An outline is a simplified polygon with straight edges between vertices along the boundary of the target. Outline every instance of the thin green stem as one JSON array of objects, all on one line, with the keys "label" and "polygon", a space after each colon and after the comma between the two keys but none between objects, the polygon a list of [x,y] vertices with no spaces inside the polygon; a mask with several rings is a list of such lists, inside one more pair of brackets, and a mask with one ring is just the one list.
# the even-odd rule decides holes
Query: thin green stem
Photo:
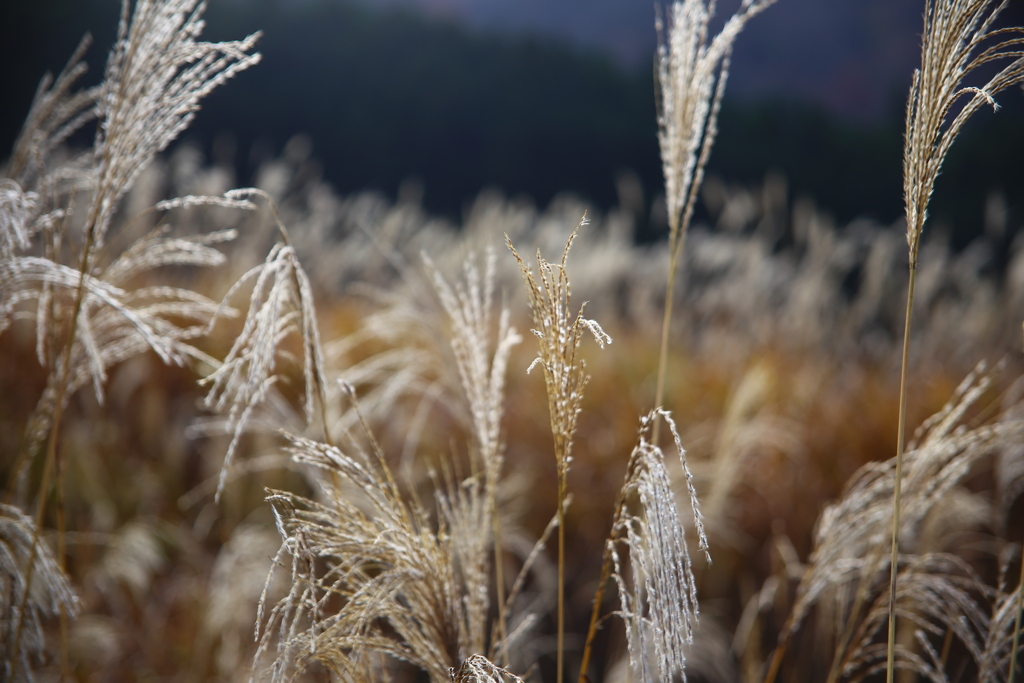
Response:
[{"label": "thin green stem", "polygon": [[909,280],[901,368],[900,395],[896,461],[893,501],[893,513],[888,616],[888,633],[886,677],[888,683],[894,683],[894,669],[896,622],[895,604],[896,600],[896,586],[898,567],[900,510],[902,489],[902,473],[905,433],[909,344],[913,301],[916,278],[917,253],[912,253],[910,259]]}]

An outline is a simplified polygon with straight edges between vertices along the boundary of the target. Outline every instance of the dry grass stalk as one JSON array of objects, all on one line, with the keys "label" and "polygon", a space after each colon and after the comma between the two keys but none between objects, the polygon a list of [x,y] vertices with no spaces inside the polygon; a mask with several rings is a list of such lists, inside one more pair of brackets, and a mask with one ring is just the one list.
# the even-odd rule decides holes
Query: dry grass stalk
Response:
[{"label": "dry grass stalk", "polygon": [[[448,679],[455,665],[488,650],[488,614],[490,606],[488,553],[496,530],[496,492],[502,464],[500,429],[508,354],[520,338],[510,326],[508,310],[501,311],[496,341],[492,344],[490,307],[493,296],[494,260],[492,255],[482,282],[478,269],[467,263],[464,281],[451,285],[435,272],[435,285],[452,324],[451,343],[473,426],[477,474],[459,483],[446,467],[445,485],[436,491],[438,518],[435,527],[425,509],[415,500],[409,502],[402,496],[374,438],[367,428],[371,453],[361,452],[353,443],[354,457],[328,445],[292,437],[294,460],[331,474],[324,486],[325,504],[277,491],[271,496],[283,541],[277,560],[292,556],[292,585],[289,595],[270,611],[256,657],[257,666],[276,638],[277,654],[270,673],[273,680],[284,680],[316,661],[344,678],[371,679],[380,654],[414,664],[439,683]],[[521,631],[509,636],[504,633],[505,604],[501,604],[497,638],[504,650]],[[301,332],[318,352],[319,339],[314,330]],[[325,560],[328,571],[318,576],[315,566]],[[323,379],[307,377],[307,389]],[[258,337],[256,321],[247,337]],[[503,591],[499,586],[498,597],[504,603]]]},{"label": "dry grass stalk", "polygon": [[727,78],[733,42],[748,20],[771,5],[775,0],[745,0],[714,38],[709,35],[709,25],[716,8],[716,0],[684,0],[673,3],[664,22],[659,15],[656,25],[660,37],[656,64],[659,137],[669,221],[669,265],[655,406],[662,406],[667,360],[668,340],[676,276],[697,197],[717,131],[717,117]]},{"label": "dry grass stalk", "polygon": [[[55,616],[63,609],[70,615],[76,614],[79,608],[79,600],[67,577],[47,547],[40,545],[33,553],[33,548],[38,542],[33,521],[15,507],[0,503],[0,614],[0,641],[8,653],[13,651],[16,624],[24,623],[22,635],[23,642],[17,657],[5,658],[0,665],[0,672],[4,680],[34,680],[31,663],[33,659],[42,655],[45,650],[43,619]],[[36,583],[30,587],[27,575],[29,561],[36,565]],[[17,618],[21,609],[26,611],[24,620]]]},{"label": "dry grass stalk", "polygon": [[443,307],[451,323],[451,346],[469,414],[478,458],[490,487],[497,485],[504,459],[501,438],[501,422],[504,411],[505,379],[510,351],[522,339],[510,324],[510,310],[502,307],[498,323],[496,341],[492,344],[492,317],[491,308],[494,297],[495,273],[495,253],[488,252],[483,278],[471,259],[466,259],[462,281],[449,284],[428,259],[427,264]]},{"label": "dry grass stalk", "polygon": [[[684,529],[680,521],[662,451],[650,439],[654,423],[660,418],[665,420],[672,434],[686,480],[699,548],[710,564],[708,544],[692,478],[675,424],[666,411],[655,411],[642,418],[637,444],[631,455],[606,553],[613,565],[612,576],[618,586],[621,604],[620,614],[627,623],[627,640],[631,666],[643,682],[672,680],[677,675],[685,679],[686,650],[692,643],[699,612],[696,583]],[[617,547],[620,543],[628,548],[632,577],[631,589],[623,571]],[[652,654],[657,663],[657,670],[652,670],[650,659]]]},{"label": "dry grass stalk", "polygon": [[[65,405],[76,367],[75,349],[82,353],[98,386],[103,377],[103,352],[118,358],[136,345],[121,332],[115,332],[106,349],[97,341],[95,320],[89,316],[92,298],[109,309],[165,361],[179,360],[174,337],[157,320],[118,299],[119,292],[93,281],[95,253],[102,246],[121,197],[125,194],[141,170],[189,125],[200,99],[233,75],[259,61],[259,54],[249,54],[257,35],[239,42],[203,43],[196,40],[203,27],[203,6],[196,0],[140,0],[130,13],[128,0],[123,1],[117,41],[109,57],[103,83],[96,89],[72,95],[71,88],[84,69],[79,62],[85,43],[77,50],[68,68],[50,89],[44,79],[16,147],[4,187],[3,249],[0,272],[23,287],[3,290],[24,292],[24,283],[38,288],[38,320],[55,320],[52,293],[58,285],[73,293],[62,350],[50,359],[51,378],[44,405],[53,409],[37,505],[34,538],[26,569],[26,586],[7,662],[17,662],[45,503],[54,472],[58,478],[58,521],[63,520],[62,471],[57,445]],[[82,187],[91,193],[77,269],[59,263],[65,236],[56,223],[68,216],[63,206],[44,206],[40,197],[67,199],[58,181],[71,177],[71,192]],[[54,147],[94,115],[100,122],[92,152],[92,169],[60,168],[50,173],[46,167]],[[38,233],[44,237],[43,257],[17,254],[32,247],[30,238]],[[177,311],[191,312],[196,297],[178,297]],[[171,292],[149,292],[149,302],[166,298]],[[2,302],[7,312],[25,296]],[[40,356],[45,355],[45,344],[39,342]],[[35,183],[35,191],[21,186]],[[58,333],[48,331],[52,341]]]},{"label": "dry grass stalk", "polygon": [[[218,44],[197,43],[204,5],[195,0],[139,1],[133,14],[124,2],[118,41],[102,87],[74,93],[82,48],[54,83],[43,82],[0,187],[0,331],[17,318],[35,322],[37,356],[50,371],[47,387],[29,431],[31,449],[50,435],[37,511],[40,520],[52,476],[62,497],[58,443],[63,408],[71,394],[91,383],[101,401],[109,367],[151,349],[168,363],[203,357],[189,342],[226,310],[185,288],[134,285],[166,265],[207,266],[223,262],[213,245],[234,235],[229,231],[179,240],[157,230],[111,258],[106,254],[119,202],[147,162],[187,125],[201,97],[223,80],[254,63],[253,40]],[[274,680],[287,678],[316,660],[345,680],[380,678],[384,654],[413,663],[437,682],[521,681],[477,652],[508,666],[508,647],[531,621],[528,614],[506,634],[506,615],[542,545],[535,547],[505,600],[496,497],[504,458],[501,429],[504,376],[510,348],[518,339],[503,310],[492,342],[493,255],[483,278],[470,264],[454,286],[434,272],[439,297],[451,321],[451,344],[473,438],[474,475],[461,482],[446,468],[433,513],[402,496],[371,435],[372,452],[294,438],[292,454],[303,465],[330,473],[320,501],[277,492],[272,497],[284,543],[277,559],[292,558],[292,593],[271,611],[256,661],[277,643]],[[963,562],[914,547],[916,531],[942,500],[950,498],[977,459],[1020,439],[1018,422],[959,429],[964,414],[986,387],[970,381],[903,457],[907,353],[919,239],[935,177],[952,140],[969,116],[1022,76],[1021,32],[991,29],[1005,2],[930,0],[926,14],[925,53],[908,105],[905,175],[912,279],[906,312],[898,458],[866,468],[852,481],[846,497],[822,516],[816,546],[785,637],[826,597],[833,597],[852,626],[835,655],[831,678],[860,679],[886,668],[905,667],[933,680],[946,680],[932,641],[941,633],[955,637],[978,663],[979,680],[999,679],[1008,661],[1011,682],[1020,630],[1022,590],[998,593],[991,620],[979,612],[977,596],[985,593]],[[656,434],[660,419],[665,419],[683,456],[676,429],[660,408],[645,418],[620,497],[606,558],[620,589],[633,665],[645,680],[681,675],[697,609],[692,567]],[[657,393],[661,403],[674,278],[712,143],[733,41],[745,22],[773,0],[747,0],[715,39],[707,35],[713,2],[676,2],[666,23],[659,59],[661,141],[671,224],[669,283]],[[241,283],[255,283],[241,337],[210,378],[209,404],[227,411],[232,440],[218,486],[219,495],[240,435],[261,405],[286,403],[274,390],[286,337],[302,338],[305,422],[313,422],[317,400],[327,442],[327,383],[309,280],[272,204],[283,240]],[[611,341],[594,322],[572,313],[565,266],[571,238],[558,265],[538,257],[539,277],[514,253],[527,283],[547,386],[559,481],[558,678],[563,678],[564,520],[572,442],[587,372],[574,353],[587,327],[601,344]],[[0,508],[0,580],[11,620],[4,620],[5,677],[29,671],[30,657],[43,652],[41,618],[76,606],[58,563],[39,542],[40,526],[13,507]],[[53,149],[95,115],[102,125],[90,158],[52,166]],[[883,622],[897,615],[919,628],[919,650],[878,644]],[[238,191],[222,197],[185,197],[157,205],[163,210],[207,204],[249,209],[256,191]],[[982,87],[963,87],[962,80],[977,66],[1001,59],[1013,61]],[[881,588],[884,558],[870,552],[893,529],[890,597]],[[495,634],[488,631],[490,601],[489,546],[493,546],[499,616]],[[85,225],[76,226],[65,211],[75,193],[86,193]],[[707,553],[699,510],[683,459],[700,547]],[[628,547],[633,571],[624,570],[619,551]],[[841,593],[856,583],[855,606]],[[122,576],[140,594],[146,582]]]},{"label": "dry grass stalk", "polygon": [[523,683],[521,678],[501,667],[497,666],[481,655],[473,655],[464,661],[457,671],[453,668],[450,673],[451,683],[505,683],[509,681],[513,683]]},{"label": "dry grass stalk", "polygon": [[602,348],[613,341],[595,321],[583,317],[584,303],[574,316],[571,306],[571,289],[566,267],[567,257],[573,241],[586,220],[585,215],[567,241],[559,263],[548,262],[537,252],[537,276],[518,254],[507,235],[506,243],[518,263],[525,282],[535,327],[532,331],[539,341],[539,353],[527,372],[539,364],[543,368],[558,477],[558,553],[559,561],[557,633],[557,682],[562,683],[564,672],[563,652],[564,626],[564,504],[567,494],[567,476],[571,461],[572,442],[580,409],[584,387],[588,379],[583,360],[577,358],[576,353],[587,329]]},{"label": "dry grass stalk", "polygon": [[229,290],[219,311],[230,310],[227,304],[239,290],[254,280],[247,317],[232,347],[222,362],[203,382],[210,387],[204,402],[207,407],[227,414],[227,430],[232,436],[221,470],[215,497],[219,500],[241,438],[256,408],[267,401],[275,384],[279,380],[278,363],[282,343],[293,334],[299,335],[303,350],[304,406],[307,425],[315,420],[315,406],[319,405],[325,440],[330,441],[326,411],[326,373],[311,284],[299,260],[269,196],[257,189],[240,189],[228,193],[227,199],[239,200],[249,196],[258,196],[268,201],[283,239],[271,248],[264,262],[245,273]]},{"label": "dry grass stalk", "polygon": [[[1017,661],[1022,654],[1019,648],[1022,611],[1024,607],[1024,561],[1022,561],[1017,587],[1014,591],[1007,592],[1001,578],[998,594],[994,603],[984,647],[978,662],[978,682],[985,683],[992,681],[1004,680],[1008,683],[1014,683],[1017,669]],[[1002,680],[1003,670],[1009,671]]]},{"label": "dry grass stalk", "polygon": [[[914,672],[936,683],[948,682],[944,663],[928,638],[955,637],[976,662],[981,658],[983,640],[988,627],[988,619],[977,599],[987,593],[979,578],[965,562],[949,554],[928,554],[920,556],[903,556],[899,569],[899,588],[896,601],[896,610],[901,619],[913,624],[916,643],[923,652],[923,656],[903,644],[895,644],[894,664],[897,668]],[[888,621],[889,594],[879,590],[864,619],[859,625],[850,650],[842,664],[840,675],[844,680],[859,681],[888,667],[888,646],[875,641]]]},{"label": "dry grass stalk", "polygon": [[[994,98],[1004,90],[1024,81],[1024,30],[1017,28],[998,29],[993,26],[1008,2],[991,0],[927,0],[924,15],[921,68],[915,70],[907,106],[904,157],[904,192],[911,269],[916,267],[917,253],[931,195],[945,157],[968,119],[985,106],[999,107]],[[1007,61],[1005,65],[981,85],[971,85],[970,80],[975,71]]]},{"label": "dry grass stalk", "polygon": [[[629,622],[628,633],[631,665],[641,670],[644,680],[650,680],[646,646],[652,638],[665,638],[665,642],[657,642],[657,652],[679,652],[677,661],[659,656],[659,674],[663,680],[677,671],[685,677],[685,657],[679,643],[692,644],[692,635],[698,612],[696,587],[684,534],[675,535],[675,529],[681,530],[670,490],[668,499],[662,493],[663,454],[652,438],[653,428],[661,417],[669,425],[685,476],[699,547],[710,565],[711,560],[703,520],[693,480],[676,426],[667,410],[658,409],[641,418],[638,442],[627,464],[626,478],[617,495],[612,527],[605,545],[601,571],[583,651],[579,682],[586,683],[595,636],[602,620],[601,611],[606,585],[611,578],[615,579],[623,606],[622,616]],[[625,540],[634,566],[634,587],[632,599],[625,591],[616,545]],[[675,585],[666,587],[665,576],[656,576],[652,582],[642,567],[661,562],[685,574],[674,576]],[[651,551],[649,542],[644,540],[644,533],[650,533],[646,508],[653,503],[661,506],[652,512],[656,535],[662,540],[657,546],[669,549],[663,553]],[[660,599],[667,595],[677,609],[652,611],[652,617],[643,616],[647,594]],[[682,618],[681,631],[665,624],[665,616],[670,612]],[[641,512],[633,514],[628,507],[639,492]],[[684,589],[690,591],[684,596],[678,592]],[[682,553],[675,546],[682,543]],[[660,520],[668,526],[658,526]]]},{"label": "dry grass stalk", "polygon": [[[291,555],[292,586],[288,596],[270,610],[264,625],[262,600],[258,620],[263,632],[255,661],[256,669],[276,638],[276,659],[270,670],[271,681],[284,681],[316,661],[343,678],[371,679],[378,653],[408,662],[426,672],[435,683],[449,682],[451,668],[475,654],[474,649],[487,642],[483,630],[488,603],[474,598],[487,592],[487,577],[463,560],[480,556],[489,542],[489,528],[467,522],[482,512],[485,502],[474,487],[465,487],[454,499],[438,491],[440,516],[435,529],[423,508],[404,499],[379,451],[350,456],[336,448],[292,436],[292,456],[299,462],[330,473],[323,488],[323,504],[289,493],[273,492],[271,497],[283,542],[275,565]],[[319,574],[316,567],[325,562],[326,570]]]},{"label": "dry grass stalk", "polygon": [[[896,484],[893,495],[887,681],[892,683],[895,653],[897,574],[901,507],[904,440],[905,432],[909,341],[920,241],[934,184],[950,147],[968,119],[985,105],[997,107],[994,97],[1007,88],[1024,81],[1024,32],[1019,28],[998,29],[993,26],[1008,0],[927,0],[924,15],[921,67],[914,74],[907,105],[903,163],[904,193],[910,273],[904,330],[896,462]],[[981,86],[972,85],[968,78],[980,67],[1005,64]]]},{"label": "dry grass stalk", "polygon": [[[510,349],[522,340],[509,322],[510,312],[506,307],[501,309],[496,342],[491,350],[491,308],[494,292],[496,257],[491,250],[487,255],[486,270],[482,279],[471,258],[466,260],[463,281],[450,285],[426,259],[442,304],[451,322],[451,346],[471,419],[477,465],[484,473],[486,508],[483,514],[466,521],[473,525],[490,522],[493,536],[495,577],[498,609],[497,638],[500,643],[500,662],[508,665],[505,583],[503,568],[500,516],[497,507],[498,486],[504,458],[501,437],[501,422],[504,411],[504,387]],[[486,571],[485,558],[479,557],[472,563],[463,562],[463,566],[474,565]],[[485,605],[487,597],[485,593],[470,598]],[[482,616],[486,610],[470,610]]]},{"label": "dry grass stalk", "polygon": [[260,62],[260,54],[250,52],[259,36],[255,34],[241,41],[210,43],[195,40],[204,28],[203,13],[206,4],[195,0],[138,0],[129,16],[129,2],[123,4],[117,41],[108,61],[103,85],[98,98],[101,124],[95,149],[98,168],[97,189],[88,225],[97,245],[102,245],[118,199],[125,193],[141,170],[191,123],[201,99],[234,75]]},{"label": "dry grass stalk", "polygon": [[[945,623],[959,604],[956,622],[945,625],[976,657],[981,658],[977,633],[985,633],[975,598],[983,590],[970,568],[949,555],[916,554],[924,549],[914,548],[924,521],[948,501],[976,464],[1018,441],[1024,433],[1024,422],[1005,418],[969,429],[964,423],[965,416],[991,386],[992,376],[980,369],[966,377],[944,408],[922,424],[903,459],[907,494],[902,501],[901,530],[905,539],[897,567],[900,582],[896,605],[898,614],[931,619],[932,627],[920,621],[916,624],[930,633],[936,633],[935,623]],[[834,601],[839,623],[846,625],[834,652],[830,680],[839,680],[855,670],[867,675],[864,669],[881,670],[880,650],[872,640],[882,627],[881,615],[888,618],[888,601],[881,590],[881,576],[886,570],[886,558],[878,551],[888,534],[896,472],[895,458],[883,463],[868,463],[852,477],[841,500],[824,511],[820,516],[809,564],[797,590],[797,598],[780,638],[767,680],[774,680],[788,641],[815,604],[828,597]],[[909,651],[898,647],[894,651],[902,658],[900,666],[922,669]],[[963,630],[961,615],[975,630]],[[1013,405],[1004,414],[1013,415]]]},{"label": "dry grass stalk", "polygon": [[72,134],[97,115],[95,107],[100,88],[95,87],[73,92],[75,84],[87,70],[86,64],[81,61],[91,42],[91,37],[85,36],[60,74],[54,79],[48,74],[40,83],[21,131],[16,141],[5,175],[25,187],[30,184],[45,188],[53,187],[62,174],[49,174],[46,164],[54,151]]}]

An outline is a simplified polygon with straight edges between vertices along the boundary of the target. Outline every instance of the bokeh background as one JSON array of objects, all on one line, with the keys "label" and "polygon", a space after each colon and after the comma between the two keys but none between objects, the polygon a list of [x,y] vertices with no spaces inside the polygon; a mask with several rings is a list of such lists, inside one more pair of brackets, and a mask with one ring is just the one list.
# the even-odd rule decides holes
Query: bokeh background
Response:
[{"label": "bokeh background", "polygon": [[[653,5],[645,0],[220,0],[209,7],[207,37],[218,40],[263,29],[264,63],[210,98],[184,139],[200,145],[211,159],[236,167],[242,185],[296,133],[307,133],[325,178],[342,194],[372,188],[395,198],[402,190],[420,197],[427,210],[456,219],[481,189],[490,187],[546,205],[559,192],[571,192],[604,209],[619,202],[624,177],[640,180],[647,218],[638,228],[639,239],[652,239],[665,227],[654,208],[662,184],[655,125],[652,58],[656,45]],[[810,197],[843,224],[860,215],[888,224],[901,216],[901,141],[904,105],[911,72],[918,62],[922,6],[917,0],[783,0],[748,27],[737,46],[710,172],[734,183],[757,184],[772,170],[787,178],[789,195]],[[108,0],[48,0],[39,2],[5,2],[0,9],[0,54],[8,66],[0,76],[0,150],[10,149],[41,73],[58,69],[86,30],[96,37],[88,59],[98,80],[116,25],[118,3]],[[935,222],[961,248],[978,232],[985,210],[1009,210],[1013,226],[1024,211],[1024,170],[1018,162],[1024,151],[1024,99],[1017,89],[1000,97],[1001,114],[978,116],[954,148],[937,188],[932,210]],[[1015,0],[1004,15],[1005,23],[1021,22],[1024,3]],[[738,2],[720,2],[719,17],[728,16]]]}]

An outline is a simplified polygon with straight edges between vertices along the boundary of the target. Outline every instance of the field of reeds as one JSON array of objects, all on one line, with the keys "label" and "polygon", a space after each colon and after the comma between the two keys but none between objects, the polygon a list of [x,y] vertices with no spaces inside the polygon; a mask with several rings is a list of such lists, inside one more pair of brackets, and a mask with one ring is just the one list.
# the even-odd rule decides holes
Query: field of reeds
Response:
[{"label": "field of reeds", "polygon": [[[0,680],[561,681],[1008,681],[1021,680],[1024,515],[1023,244],[1003,212],[979,217],[976,241],[954,253],[926,221],[928,204],[946,152],[969,117],[992,116],[1001,92],[1024,81],[1024,31],[995,26],[1002,5],[988,0],[923,0],[922,62],[908,97],[904,163],[905,221],[837,225],[809,199],[790,200],[784,179],[770,174],[758,188],[705,176],[734,41],[773,0],[748,0],[714,33],[714,2],[683,0],[658,16],[657,87],[667,240],[641,245],[633,235],[645,206],[623,182],[618,207],[602,213],[567,195],[543,209],[490,192],[477,197],[458,224],[428,215],[413,197],[339,196],[319,178],[308,140],[296,136],[247,189],[191,146],[168,147],[188,125],[204,96],[259,60],[259,35],[224,43],[201,42],[203,5],[195,0],[127,0],[101,85],[79,89],[81,47],[63,73],[43,81],[0,181]],[[90,148],[75,146],[84,131],[95,131]],[[693,222],[698,201],[712,220]]]}]

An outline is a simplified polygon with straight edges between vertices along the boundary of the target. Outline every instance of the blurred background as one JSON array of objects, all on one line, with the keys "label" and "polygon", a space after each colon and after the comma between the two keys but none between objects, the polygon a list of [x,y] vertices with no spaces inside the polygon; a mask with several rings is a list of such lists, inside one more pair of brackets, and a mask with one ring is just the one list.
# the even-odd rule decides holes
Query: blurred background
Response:
[{"label": "blurred background", "polygon": [[[429,212],[460,221],[469,202],[487,187],[546,206],[556,194],[567,191],[604,210],[621,202],[621,192],[641,193],[644,209],[636,229],[639,240],[653,239],[665,228],[656,207],[662,181],[656,139],[652,63],[656,42],[653,3],[624,0],[218,0],[209,6],[207,38],[218,41],[263,29],[263,63],[211,97],[185,136],[216,163],[235,167],[240,185],[250,182],[261,163],[277,156],[296,133],[307,134],[324,178],[341,194],[369,189],[420,201]],[[810,197],[841,224],[862,216],[887,224],[901,217],[901,158],[904,103],[912,69],[918,64],[922,6],[921,0],[782,0],[748,27],[738,42],[710,172],[730,183],[757,185],[772,171],[787,180],[790,198]],[[955,146],[936,190],[933,229],[950,235],[955,249],[966,245],[995,211],[1014,232],[1024,209],[1024,171],[1018,161],[1024,152],[1024,99],[1017,89],[1000,97],[1002,112],[979,115]],[[9,67],[0,74],[0,150],[10,150],[41,74],[61,67],[82,34],[90,31],[96,40],[88,59],[97,81],[114,34],[119,4],[113,0],[49,0],[0,4],[0,52]],[[1024,2],[1012,1],[1003,21],[1021,22]],[[720,22],[739,3],[720,2]]]},{"label": "blurred background", "polygon": [[[272,195],[315,290],[332,372],[356,386],[384,447],[415,487],[414,455],[441,458],[463,439],[451,397],[458,395],[438,302],[418,266],[425,251],[444,273],[460,269],[470,253],[510,235],[522,253],[558,254],[585,210],[592,220],[570,258],[574,292],[616,340],[607,352],[583,345],[592,377],[581,417],[570,486],[579,493],[566,521],[571,556],[568,632],[581,635],[588,622],[603,543],[640,413],[649,409],[654,392],[667,260],[653,72],[655,6],[648,0],[212,0],[204,40],[232,40],[262,29],[262,62],[211,94],[182,138],[140,176],[117,218],[130,237],[147,233],[157,218],[134,219],[162,198],[255,186]],[[756,681],[782,630],[819,515],[861,465],[893,455],[907,273],[901,197],[903,111],[912,72],[918,62],[923,0],[779,0],[738,38],[717,138],[682,267],[666,401],[674,410],[703,499],[716,565],[700,577],[703,631],[690,666],[691,680]],[[70,405],[61,443],[68,455],[69,574],[84,607],[71,629],[69,649],[78,680],[247,681],[256,606],[278,539],[264,487],[310,492],[317,481],[292,467],[273,434],[247,436],[221,504],[212,499],[227,442],[199,404],[198,369],[165,367],[148,353],[112,368],[103,406],[83,390]],[[1000,112],[978,114],[956,142],[935,190],[918,276],[908,414],[912,428],[939,409],[979,358],[1007,359],[1007,378],[996,381],[977,412],[985,420],[1021,398],[1020,320],[1024,309],[1024,96],[1017,90],[999,96]],[[85,84],[99,83],[121,10],[118,0],[0,0],[0,162],[12,147],[42,73],[60,71],[84,32],[94,36]],[[542,382],[524,374],[536,347],[521,344],[510,359],[507,407],[510,517],[531,541],[541,535],[555,506],[554,466]],[[996,562],[977,548],[1006,548],[1024,535],[1024,466],[1007,474],[987,461],[967,484],[985,495],[991,518],[949,507],[961,531],[936,535],[994,582]],[[36,360],[35,330],[25,317],[0,336],[0,481],[5,487],[47,374]],[[277,231],[267,212],[181,209],[166,219],[189,234],[237,227],[240,237],[219,272],[175,274],[216,301],[277,242]],[[497,291],[507,292],[517,329],[530,328],[520,275],[511,257],[498,253]],[[816,680],[830,661],[814,643],[816,625],[780,680]],[[602,631],[597,680],[612,680],[624,653],[620,630]],[[552,646],[540,636],[523,655],[540,663],[533,680],[554,680]],[[241,328],[221,323],[201,348],[222,359]],[[1024,0],[1010,0],[1003,23],[1024,24]],[[285,386],[301,387],[301,371],[284,362]],[[56,669],[56,624],[50,624],[50,674]],[[719,2],[719,24],[741,0]],[[538,633],[551,633],[553,616],[542,612]],[[88,147],[91,130],[73,142]]]}]

